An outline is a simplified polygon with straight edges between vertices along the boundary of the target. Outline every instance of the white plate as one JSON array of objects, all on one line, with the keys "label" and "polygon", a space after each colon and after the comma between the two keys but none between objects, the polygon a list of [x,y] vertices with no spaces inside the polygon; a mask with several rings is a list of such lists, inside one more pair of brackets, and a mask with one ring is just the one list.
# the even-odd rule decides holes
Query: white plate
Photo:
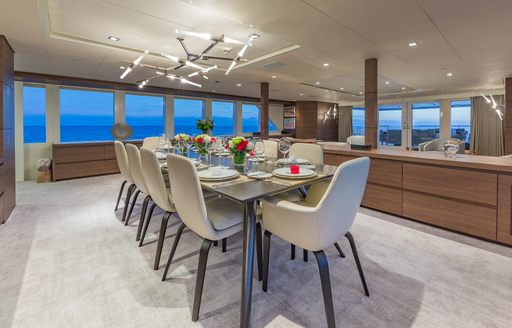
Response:
[{"label": "white plate", "polygon": [[[295,164],[300,165],[305,164],[309,164],[309,161],[305,159],[300,158],[296,158],[295,160]],[[283,159],[279,159],[277,162],[277,163],[282,165],[283,164],[291,164],[291,163],[290,159],[286,159],[286,161]]]},{"label": "white plate", "polygon": [[239,176],[239,172],[235,170],[229,169],[223,169],[214,168],[210,169],[204,170],[198,172],[198,176],[200,180],[207,181],[218,181],[230,179],[234,178]]},{"label": "white plate", "polygon": [[250,178],[257,179],[266,179],[272,177],[272,173],[266,172],[259,171],[255,172],[251,172],[246,175]]},{"label": "white plate", "polygon": [[305,168],[303,169],[308,169],[315,170],[316,168],[316,166],[315,165],[311,165],[303,164],[305,165],[300,165],[301,170],[302,169]]},{"label": "white plate", "polygon": [[316,172],[312,170],[304,168],[300,168],[300,172],[297,174],[292,174],[289,167],[285,167],[287,168],[280,168],[273,170],[273,174],[278,177],[294,179],[301,179],[308,178],[316,176]]}]

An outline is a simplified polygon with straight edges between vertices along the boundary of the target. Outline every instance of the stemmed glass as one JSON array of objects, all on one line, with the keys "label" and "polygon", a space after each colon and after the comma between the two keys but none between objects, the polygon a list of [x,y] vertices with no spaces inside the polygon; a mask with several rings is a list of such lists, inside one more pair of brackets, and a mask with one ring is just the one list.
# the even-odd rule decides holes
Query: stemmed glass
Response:
[{"label": "stemmed glass", "polygon": [[286,164],[287,155],[290,150],[291,144],[289,140],[282,138],[279,142],[279,150],[283,155],[283,163]]},{"label": "stemmed glass", "polygon": [[260,156],[262,156],[265,152],[265,146],[264,142],[260,139],[257,139],[254,144],[254,149],[257,155],[257,161],[259,164],[260,160]]}]

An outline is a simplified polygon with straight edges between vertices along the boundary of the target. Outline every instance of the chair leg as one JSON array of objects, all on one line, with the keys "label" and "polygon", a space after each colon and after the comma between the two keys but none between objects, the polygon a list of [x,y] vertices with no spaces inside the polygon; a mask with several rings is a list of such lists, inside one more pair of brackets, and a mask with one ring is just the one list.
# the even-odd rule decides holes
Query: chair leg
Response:
[{"label": "chair leg", "polygon": [[305,249],[303,249],[303,260],[304,262],[308,262],[308,251]]},{"label": "chair leg", "polygon": [[272,234],[270,231],[265,231],[264,235],[263,246],[263,278],[262,289],[265,293],[266,292],[268,287],[269,271],[269,264],[270,246],[270,242]]},{"label": "chair leg", "polygon": [[331,287],[330,280],[329,270],[327,258],[323,251],[315,251],[314,254],[316,258],[318,264],[319,270],[323,296],[328,328],[335,328],[335,319]]},{"label": "chair leg", "polygon": [[181,223],[176,234],[170,254],[166,265],[162,279],[162,281],[165,281],[167,277],[168,272],[178,245],[181,235],[185,227],[185,223]]},{"label": "chair leg", "polygon": [[291,260],[295,260],[295,256],[296,258],[295,254],[296,248],[294,244],[291,244]]},{"label": "chair leg", "polygon": [[338,242],[334,243],[334,245],[338,252],[340,256],[340,257],[344,258],[346,257],[338,243],[336,243]]},{"label": "chair leg", "polygon": [[158,270],[162,251],[163,246],[167,227],[168,221],[170,217],[173,213],[171,212],[166,212],[162,218],[161,226],[159,236],[157,248],[154,265],[154,270]]},{"label": "chair leg", "polygon": [[141,236],[142,230],[144,223],[148,205],[151,200],[151,196],[147,195],[144,200],[140,215],[139,221],[136,238],[136,241],[139,241]]},{"label": "chair leg", "polygon": [[263,263],[262,254],[262,232],[261,223],[257,221],[255,230],[256,236],[256,248],[258,275],[258,280],[262,282],[262,261]]},{"label": "chair leg", "polygon": [[225,239],[222,239],[222,253],[225,253],[227,250],[227,238],[223,238]]},{"label": "chair leg", "polygon": [[201,247],[199,256],[198,269],[197,273],[195,290],[193,307],[192,316],[192,321],[197,322],[199,317],[202,293],[203,289],[208,256],[210,247],[211,247],[212,241],[204,239]]},{"label": "chair leg", "polygon": [[356,264],[364,290],[366,296],[369,297],[369,290],[368,290],[365,278],[361,264],[359,258],[355,242],[353,237],[351,233],[347,232],[345,236],[349,241]]},{"label": "chair leg", "polygon": [[122,222],[126,221],[125,220],[129,205],[129,202],[134,189],[135,189],[135,185],[133,184],[132,184],[128,187],[127,194],[125,200],[125,204],[124,206],[122,218]]},{"label": "chair leg", "polygon": [[141,192],[140,190],[137,190],[134,195],[134,197],[131,204],[130,208],[124,222],[125,222],[125,226],[127,226],[130,218],[131,216],[138,197]]},{"label": "chair leg", "polygon": [[118,209],[119,204],[121,199],[122,194],[124,190],[124,188],[127,182],[125,179],[121,185],[117,200],[115,208],[115,211],[119,210]]},{"label": "chair leg", "polygon": [[152,216],[154,210],[156,206],[156,204],[153,204],[150,208],[150,209],[144,223],[144,227],[141,238],[140,237],[139,247],[141,247],[142,246],[148,229]]}]

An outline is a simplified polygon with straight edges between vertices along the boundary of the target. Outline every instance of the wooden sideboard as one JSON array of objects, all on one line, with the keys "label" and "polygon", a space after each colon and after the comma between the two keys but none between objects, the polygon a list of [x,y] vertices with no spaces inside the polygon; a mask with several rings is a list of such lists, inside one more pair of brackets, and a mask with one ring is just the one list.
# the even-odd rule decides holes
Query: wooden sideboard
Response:
[{"label": "wooden sideboard", "polygon": [[[52,180],[54,181],[94,176],[119,173],[119,169],[117,164],[113,142],[91,142],[89,143],[72,143],[52,144],[52,151],[53,162],[52,167]],[[142,145],[142,141],[129,141],[139,147]]]},{"label": "wooden sideboard", "polygon": [[371,157],[371,165],[366,188],[362,203],[363,206],[407,218],[496,242],[512,245],[512,159],[482,156],[460,155],[455,159],[445,157],[443,153],[431,152],[418,152],[391,150],[356,151],[344,146],[324,146],[324,163],[336,165],[357,157],[366,156]]}]

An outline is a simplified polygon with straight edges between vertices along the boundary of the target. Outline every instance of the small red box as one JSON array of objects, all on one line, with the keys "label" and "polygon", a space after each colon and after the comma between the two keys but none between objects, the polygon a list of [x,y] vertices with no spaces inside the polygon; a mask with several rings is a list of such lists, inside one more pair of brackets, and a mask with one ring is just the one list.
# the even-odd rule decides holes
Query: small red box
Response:
[{"label": "small red box", "polygon": [[291,174],[299,174],[300,170],[300,167],[297,165],[292,165],[291,164],[290,169]]}]

